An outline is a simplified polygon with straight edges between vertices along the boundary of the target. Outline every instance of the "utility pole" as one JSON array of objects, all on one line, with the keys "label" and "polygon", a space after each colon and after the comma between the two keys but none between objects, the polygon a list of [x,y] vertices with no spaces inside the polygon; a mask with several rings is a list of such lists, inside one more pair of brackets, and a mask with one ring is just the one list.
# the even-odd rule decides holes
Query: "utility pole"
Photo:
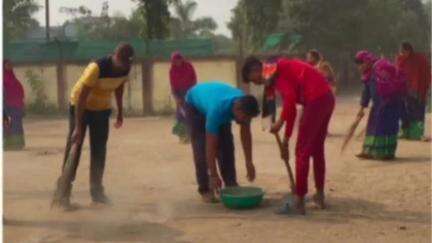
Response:
[{"label": "utility pole", "polygon": [[49,7],[49,0],[45,0],[45,9],[46,31],[46,41],[50,41],[50,24]]}]

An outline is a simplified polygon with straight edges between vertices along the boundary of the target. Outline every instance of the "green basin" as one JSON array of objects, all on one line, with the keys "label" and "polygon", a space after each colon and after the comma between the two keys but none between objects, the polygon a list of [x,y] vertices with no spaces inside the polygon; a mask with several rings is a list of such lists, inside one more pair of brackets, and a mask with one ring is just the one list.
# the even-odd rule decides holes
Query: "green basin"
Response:
[{"label": "green basin", "polygon": [[261,188],[255,187],[228,187],[221,190],[221,199],[223,203],[227,208],[236,209],[245,209],[257,207],[263,201],[264,192]]}]

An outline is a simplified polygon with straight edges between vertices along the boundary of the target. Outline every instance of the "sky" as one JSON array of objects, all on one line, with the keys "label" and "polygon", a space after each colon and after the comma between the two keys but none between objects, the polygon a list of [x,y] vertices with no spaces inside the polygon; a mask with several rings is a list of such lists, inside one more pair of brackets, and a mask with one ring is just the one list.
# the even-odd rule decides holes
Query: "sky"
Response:
[{"label": "sky", "polygon": [[[60,12],[59,9],[62,7],[70,7],[85,6],[91,10],[94,15],[99,15],[101,11],[101,6],[104,1],[108,1],[109,5],[109,14],[112,15],[119,12],[128,17],[137,4],[130,0],[50,0],[50,25],[53,26],[63,24],[70,16]],[[195,0],[198,4],[194,17],[208,16],[212,17],[217,22],[218,26],[216,33],[231,36],[230,32],[226,25],[229,21],[231,17],[231,11],[235,6],[239,0]],[[36,0],[42,7],[35,16],[40,23],[41,26],[45,26],[45,12],[44,8],[45,4],[45,0]]]}]

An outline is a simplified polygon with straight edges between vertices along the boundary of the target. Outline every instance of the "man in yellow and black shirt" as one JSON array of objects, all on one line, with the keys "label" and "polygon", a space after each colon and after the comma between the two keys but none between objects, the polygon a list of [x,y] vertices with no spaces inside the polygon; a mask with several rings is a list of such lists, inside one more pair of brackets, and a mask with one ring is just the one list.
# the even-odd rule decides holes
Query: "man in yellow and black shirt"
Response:
[{"label": "man in yellow and black shirt", "polygon": [[104,192],[102,181],[105,164],[106,152],[106,147],[109,131],[109,119],[111,112],[111,103],[112,95],[114,92],[118,113],[114,128],[121,128],[123,121],[123,111],[122,104],[124,85],[128,78],[134,53],[132,46],[123,42],[116,49],[113,55],[102,58],[90,63],[72,89],[70,101],[69,130],[61,174],[57,182],[57,187],[54,195],[53,206],[59,206],[67,209],[71,209],[70,199],[72,184],[75,178],[77,168],[79,163],[82,146],[87,127],[89,128],[91,161],[90,166],[90,189],[93,202],[107,204],[109,201]]}]

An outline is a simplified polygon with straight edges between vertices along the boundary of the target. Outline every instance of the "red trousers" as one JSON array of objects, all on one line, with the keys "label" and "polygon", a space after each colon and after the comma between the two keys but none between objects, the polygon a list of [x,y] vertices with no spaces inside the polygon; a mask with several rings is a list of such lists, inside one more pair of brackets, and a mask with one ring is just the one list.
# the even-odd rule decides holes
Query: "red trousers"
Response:
[{"label": "red trousers", "polygon": [[302,116],[300,120],[298,136],[296,147],[296,192],[298,196],[305,196],[308,190],[308,184],[309,162],[311,156],[313,158],[313,162],[315,185],[317,190],[324,190],[325,173],[326,165],[324,151],[324,146],[330,119],[334,109],[335,103],[335,99],[332,93],[331,92],[305,105],[304,107]]}]

